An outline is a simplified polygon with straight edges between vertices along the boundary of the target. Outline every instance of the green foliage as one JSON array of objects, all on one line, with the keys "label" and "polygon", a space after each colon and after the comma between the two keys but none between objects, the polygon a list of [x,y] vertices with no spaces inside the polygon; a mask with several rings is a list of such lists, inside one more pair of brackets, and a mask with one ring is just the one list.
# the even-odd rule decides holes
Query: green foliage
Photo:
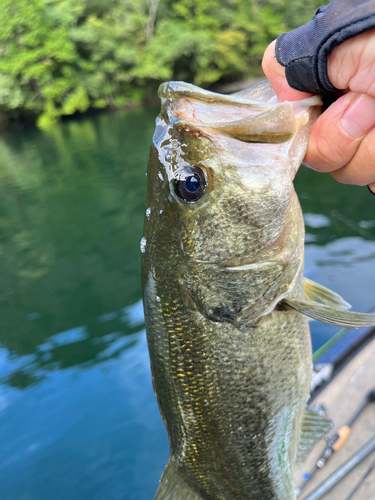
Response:
[{"label": "green foliage", "polygon": [[311,1],[308,6],[300,0],[163,0],[0,0],[0,115],[5,113],[14,117],[26,116],[36,120],[40,127],[47,128],[62,116],[85,111],[90,108],[121,107],[127,104],[137,104],[154,93],[161,81],[170,79],[187,80],[206,87],[218,81],[230,81],[259,75],[262,56],[267,44],[280,33],[292,29],[309,20],[321,1]]}]

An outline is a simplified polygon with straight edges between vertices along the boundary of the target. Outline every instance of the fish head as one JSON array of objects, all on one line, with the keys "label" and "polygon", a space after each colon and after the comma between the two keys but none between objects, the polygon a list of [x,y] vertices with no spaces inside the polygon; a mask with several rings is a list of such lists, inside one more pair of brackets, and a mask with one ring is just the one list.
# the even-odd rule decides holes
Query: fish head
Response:
[{"label": "fish head", "polygon": [[295,103],[279,103],[270,85],[266,82],[249,91],[227,96],[204,91],[194,86],[177,82],[171,82],[160,87],[159,94],[162,100],[162,110],[157,120],[148,173],[149,195],[147,204],[151,214],[145,225],[147,252],[162,252],[172,271],[177,274],[180,285],[201,312],[213,320],[247,324],[268,313],[290,288],[302,267],[304,230],[302,216],[293,186],[293,179],[303,158],[311,125],[319,113],[320,99],[316,97]]}]

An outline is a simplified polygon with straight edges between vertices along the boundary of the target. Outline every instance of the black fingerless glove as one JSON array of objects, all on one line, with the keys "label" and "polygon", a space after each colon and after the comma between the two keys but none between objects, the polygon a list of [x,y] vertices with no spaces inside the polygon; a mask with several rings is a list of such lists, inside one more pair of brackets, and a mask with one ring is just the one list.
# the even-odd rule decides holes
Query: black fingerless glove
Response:
[{"label": "black fingerless glove", "polygon": [[330,4],[317,10],[312,21],[301,27],[289,33],[283,33],[278,37],[276,45],[276,57],[278,62],[285,67],[286,76],[288,83],[292,88],[305,92],[317,94],[324,94],[338,91],[330,82],[327,73],[327,57],[336,46],[351,38],[375,27],[375,0],[333,0]]}]

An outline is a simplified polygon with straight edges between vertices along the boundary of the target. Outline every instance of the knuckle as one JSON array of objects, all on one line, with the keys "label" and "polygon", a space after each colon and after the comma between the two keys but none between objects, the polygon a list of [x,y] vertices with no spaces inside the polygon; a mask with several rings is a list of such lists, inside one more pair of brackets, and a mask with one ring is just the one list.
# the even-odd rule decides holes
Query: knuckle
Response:
[{"label": "knuckle", "polygon": [[365,140],[363,140],[360,147],[352,159],[344,167],[330,173],[338,182],[345,184],[354,184],[360,186],[364,186],[369,184],[375,182],[375,164],[373,160],[375,157],[375,132],[367,136]]},{"label": "knuckle", "polygon": [[338,146],[333,138],[327,138],[327,134],[319,134],[315,141],[315,149],[312,155],[316,164],[321,166],[328,170],[335,170],[343,166],[351,159],[347,157],[346,151],[339,147]]},{"label": "knuckle", "polygon": [[342,184],[355,184],[349,179],[346,176],[340,169],[333,172],[330,172],[330,175],[338,182]]}]

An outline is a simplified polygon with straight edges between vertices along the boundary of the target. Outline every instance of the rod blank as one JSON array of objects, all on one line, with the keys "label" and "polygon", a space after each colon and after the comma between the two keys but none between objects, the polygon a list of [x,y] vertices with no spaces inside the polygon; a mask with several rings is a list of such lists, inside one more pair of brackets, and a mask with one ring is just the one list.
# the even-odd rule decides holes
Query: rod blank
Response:
[{"label": "rod blank", "polygon": [[375,449],[375,436],[371,439],[346,462],[341,466],[319,486],[312,492],[303,499],[306,500],[319,500],[338,483]]}]

